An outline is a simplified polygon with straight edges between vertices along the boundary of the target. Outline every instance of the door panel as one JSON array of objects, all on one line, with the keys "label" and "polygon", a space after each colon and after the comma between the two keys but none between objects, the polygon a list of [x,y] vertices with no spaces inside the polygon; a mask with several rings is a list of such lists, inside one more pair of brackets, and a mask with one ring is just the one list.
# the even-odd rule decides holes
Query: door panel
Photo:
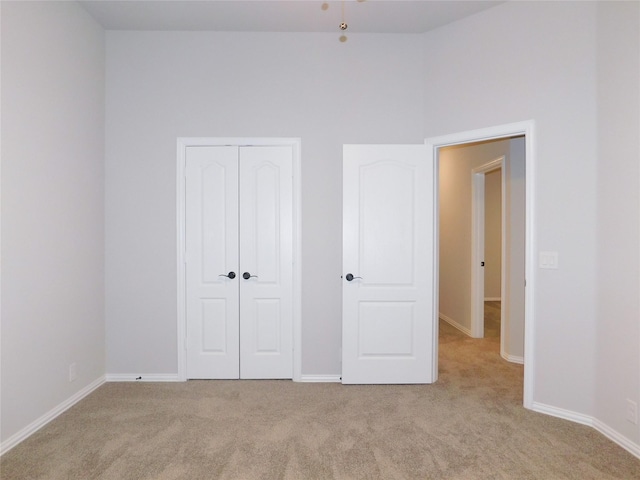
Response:
[{"label": "door panel", "polygon": [[[433,197],[434,179],[432,153],[423,145],[344,145],[343,197],[343,270],[343,383],[430,383],[433,378],[433,346],[434,316],[432,287],[434,270],[433,259]],[[355,277],[349,282],[348,272]]]},{"label": "door panel", "polygon": [[227,318],[227,302],[223,299],[201,299],[201,306],[202,310],[200,319],[202,323],[202,352],[208,352],[225,353],[227,350],[227,331],[225,318]]},{"label": "door panel", "polygon": [[238,192],[237,147],[187,147],[186,164],[186,242],[187,378],[239,378],[239,319],[238,304],[239,300],[238,277],[232,279],[221,275],[234,271],[237,275],[238,254]]},{"label": "door panel", "polygon": [[254,299],[255,323],[255,345],[251,346],[250,351],[259,354],[270,354],[277,353],[281,350],[280,341],[280,323],[281,315],[279,299]]},{"label": "door panel", "polygon": [[412,302],[364,302],[360,302],[359,320],[359,339],[358,354],[359,358],[374,358],[378,356],[386,356],[400,358],[410,358],[413,354],[413,333],[415,326],[414,306]]},{"label": "door panel", "polygon": [[[413,260],[415,256],[414,245],[415,235],[414,230],[415,206],[413,201],[415,194],[415,173],[412,168],[390,161],[381,161],[363,166],[360,171],[360,211],[361,233],[360,238],[362,275],[368,285],[411,285],[414,281],[414,267]],[[393,189],[386,186],[393,185]]]},{"label": "door panel", "polygon": [[240,270],[251,275],[249,279],[241,278],[241,313],[240,317],[241,345],[241,378],[292,378],[293,368],[293,338],[292,334],[293,316],[293,287],[292,208],[293,194],[292,171],[293,149],[288,146],[258,146],[240,148]]}]

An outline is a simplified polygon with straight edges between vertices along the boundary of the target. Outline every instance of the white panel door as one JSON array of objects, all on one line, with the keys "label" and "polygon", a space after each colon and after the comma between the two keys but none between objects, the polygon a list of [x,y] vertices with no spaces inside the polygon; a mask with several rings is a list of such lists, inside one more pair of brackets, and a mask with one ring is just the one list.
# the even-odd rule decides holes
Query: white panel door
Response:
[{"label": "white panel door", "polygon": [[240,372],[241,378],[292,378],[293,370],[293,269],[292,164],[293,152],[291,146],[257,146],[240,148],[240,226],[241,304],[240,321],[241,355]]},{"label": "white panel door", "polygon": [[238,147],[218,146],[187,147],[186,162],[186,258],[187,378],[198,379],[233,379],[239,377],[239,290],[238,265],[239,250],[238,235]]},{"label": "white panel door", "polygon": [[433,361],[435,315],[433,306],[434,246],[433,230],[434,220],[433,190],[434,186],[434,168],[432,151],[423,145],[344,145],[343,196],[343,339],[342,382],[350,384],[411,383],[430,383],[434,380]]},{"label": "white panel door", "polygon": [[187,378],[220,379],[293,378],[293,149],[289,146],[199,146],[186,148],[186,298]]}]

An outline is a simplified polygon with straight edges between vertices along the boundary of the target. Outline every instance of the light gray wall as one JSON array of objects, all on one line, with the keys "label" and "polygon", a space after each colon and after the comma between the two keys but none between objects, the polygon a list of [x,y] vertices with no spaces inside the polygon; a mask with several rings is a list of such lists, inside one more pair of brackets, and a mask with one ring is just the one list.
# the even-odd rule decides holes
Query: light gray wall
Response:
[{"label": "light gray wall", "polygon": [[484,259],[485,263],[484,272],[484,295],[485,299],[501,299],[502,238],[502,170],[500,169],[485,174],[485,226],[484,230],[485,234],[485,250]]},{"label": "light gray wall", "polygon": [[[104,375],[105,360],[103,258],[104,238],[103,222],[104,88],[104,31],[74,2],[1,2],[2,64],[1,82],[2,136],[1,226],[2,236],[1,436],[3,442]],[[77,380],[69,383],[69,366],[72,362],[77,364]]]},{"label": "light gray wall", "polygon": [[424,39],[425,51],[425,136],[430,137],[532,119],[535,123],[536,172],[535,213],[535,246],[537,250],[559,252],[560,269],[554,270],[536,270],[535,327],[534,401],[589,415],[594,413],[596,326],[596,269],[594,259],[598,252],[596,242],[596,214],[597,200],[596,177],[597,154],[596,87],[596,4],[588,2],[509,2],[426,34]]},{"label": "light gray wall", "polygon": [[302,147],[302,373],[340,375],[341,323],[342,205],[342,145],[346,143],[423,143],[421,35],[358,35],[341,44],[334,34],[143,33],[111,31],[107,33],[106,278],[107,373],[177,373],[176,342],[176,137],[211,137],[301,137]]},{"label": "light gray wall", "polygon": [[639,402],[640,380],[640,324],[639,233],[640,197],[640,4],[636,2],[605,2],[598,5],[598,71],[598,141],[597,150],[599,158],[597,173],[597,230],[598,252],[596,265],[599,281],[597,298],[598,302],[596,394],[596,415],[598,419],[637,443],[640,436],[639,427],[626,420],[626,399]]}]

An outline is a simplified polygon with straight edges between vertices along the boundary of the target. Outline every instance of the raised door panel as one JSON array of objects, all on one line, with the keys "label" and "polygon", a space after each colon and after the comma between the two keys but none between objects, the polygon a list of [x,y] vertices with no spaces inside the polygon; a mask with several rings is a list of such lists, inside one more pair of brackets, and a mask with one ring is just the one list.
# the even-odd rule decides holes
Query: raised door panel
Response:
[{"label": "raised door panel", "polygon": [[292,324],[293,320],[292,299],[293,292],[292,203],[292,168],[293,152],[290,146],[258,146],[240,148],[240,223],[241,313],[241,378],[292,378]]},{"label": "raised door panel", "polygon": [[359,271],[366,285],[391,286],[410,286],[414,284],[415,234],[415,206],[414,201],[416,185],[416,172],[414,167],[397,162],[386,160],[361,166],[359,171],[360,195],[359,215],[360,219],[358,236],[360,244],[360,263]]},{"label": "raised door panel", "polygon": [[239,378],[239,300],[238,277],[230,278],[229,272],[238,273],[238,172],[237,164],[238,147],[187,147],[186,164],[186,242],[187,378]]}]

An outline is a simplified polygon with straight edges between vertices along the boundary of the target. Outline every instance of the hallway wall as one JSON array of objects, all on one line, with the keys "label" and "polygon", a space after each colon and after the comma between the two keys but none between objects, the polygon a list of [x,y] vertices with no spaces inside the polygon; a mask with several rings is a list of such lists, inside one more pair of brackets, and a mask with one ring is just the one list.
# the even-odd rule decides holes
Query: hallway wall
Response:
[{"label": "hallway wall", "polygon": [[505,254],[507,259],[505,284],[506,294],[503,300],[507,318],[504,343],[505,347],[504,356],[521,362],[524,354],[524,289],[523,285],[525,245],[524,240],[524,143],[521,137],[509,139],[442,148],[439,155],[440,213],[439,262],[440,278],[439,310],[441,317],[467,334],[471,336],[471,294],[472,276],[471,263],[472,241],[471,237],[472,221],[472,170],[497,158],[505,156],[504,169],[506,188],[506,232]]}]

